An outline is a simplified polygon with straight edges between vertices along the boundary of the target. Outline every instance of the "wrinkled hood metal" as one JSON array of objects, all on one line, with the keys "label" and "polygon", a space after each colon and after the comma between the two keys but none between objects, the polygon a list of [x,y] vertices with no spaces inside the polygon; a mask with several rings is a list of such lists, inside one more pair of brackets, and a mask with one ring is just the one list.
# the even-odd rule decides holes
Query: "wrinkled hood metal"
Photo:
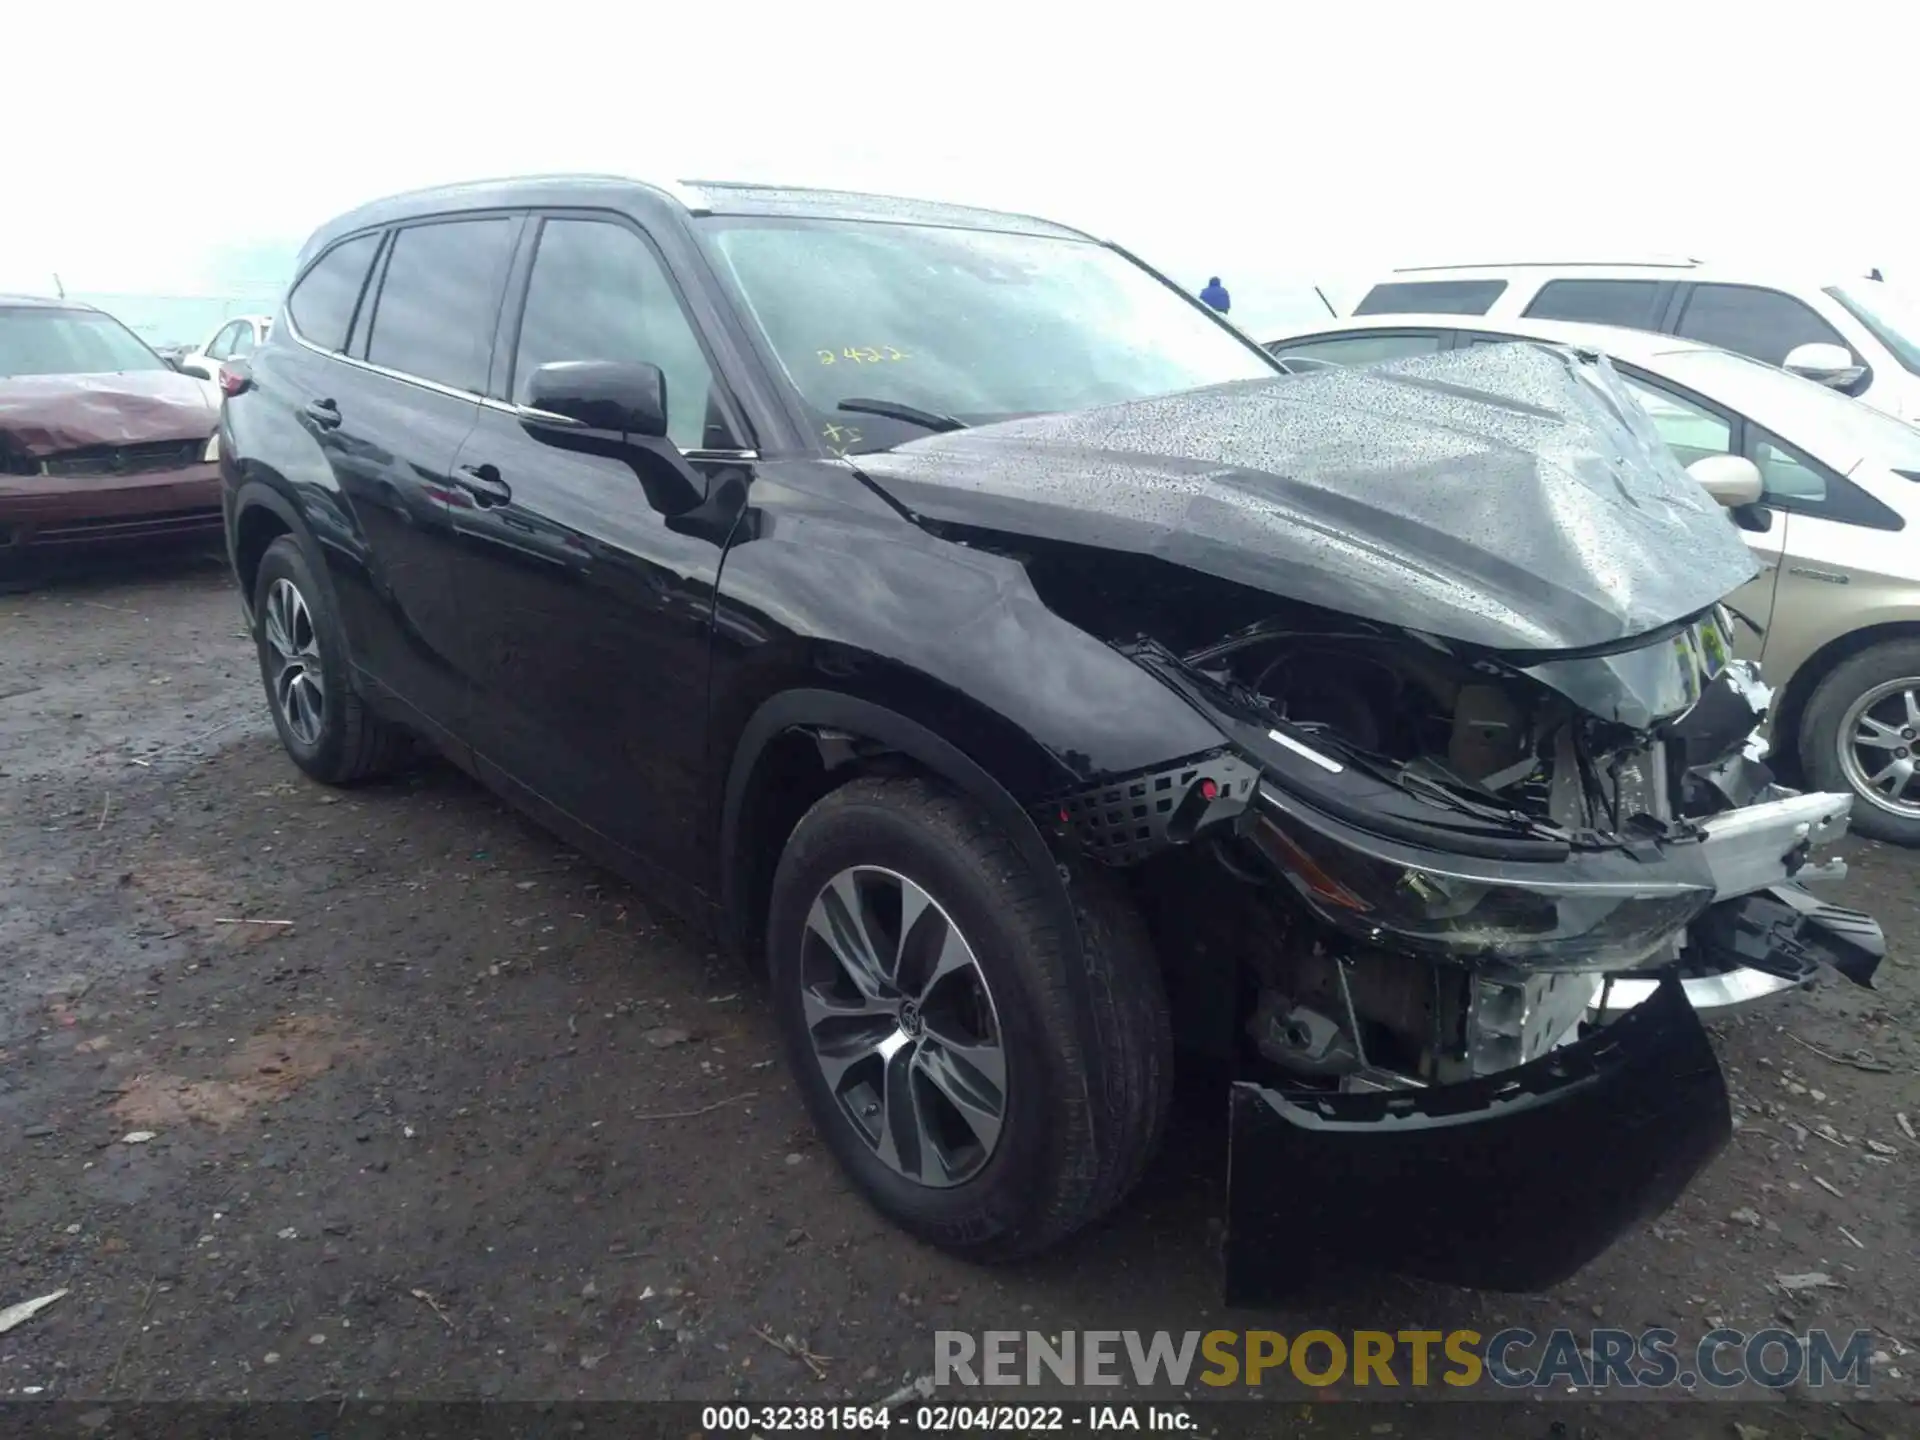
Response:
[{"label": "wrinkled hood metal", "polygon": [[99,374],[0,378],[0,444],[37,459],[88,446],[202,438],[211,434],[218,420],[217,403],[209,397],[213,387],[194,377],[167,370]]},{"label": "wrinkled hood metal", "polygon": [[855,459],[865,474],[921,519],[1140,553],[1308,604],[1497,650],[1556,651],[1617,643],[1704,609],[1755,575],[1758,567],[1722,508],[1676,463],[1610,365],[1584,363],[1556,348],[1517,343],[1360,368],[1210,388],[1070,414],[1028,418],[937,436]]}]

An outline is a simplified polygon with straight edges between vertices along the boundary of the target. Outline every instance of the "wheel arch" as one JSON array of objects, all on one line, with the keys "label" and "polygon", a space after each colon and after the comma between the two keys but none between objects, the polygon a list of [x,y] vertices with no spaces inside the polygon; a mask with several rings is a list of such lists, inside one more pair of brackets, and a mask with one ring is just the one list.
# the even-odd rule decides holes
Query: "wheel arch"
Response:
[{"label": "wheel arch", "polygon": [[977,760],[924,722],[874,700],[824,688],[793,688],[763,700],[746,723],[735,746],[721,799],[718,841],[720,926],[724,942],[757,968],[764,953],[766,907],[776,864],[794,825],[818,799],[857,774],[886,770],[917,770],[930,775],[981,805],[1001,826],[1036,873],[1051,876],[1048,897],[1077,962],[1081,959],[1072,903],[1060,874],[1060,863],[1038,825],[1006,785]]},{"label": "wheel arch", "polygon": [[337,600],[315,535],[295,505],[286,495],[267,481],[251,477],[243,480],[234,492],[232,507],[233,518],[229,538],[230,560],[241,595],[241,603],[250,627],[253,622],[253,597],[259,566],[267,548],[281,535],[292,534],[308,554],[317,583],[325,589],[327,601],[338,614]]},{"label": "wheel arch", "polygon": [[1859,654],[1887,642],[1920,639],[1920,620],[1901,620],[1866,626],[1837,637],[1815,651],[1789,678],[1777,702],[1771,743],[1776,753],[1798,757],[1802,738],[1801,729],[1809,702],[1821,683],[1839,666]]}]

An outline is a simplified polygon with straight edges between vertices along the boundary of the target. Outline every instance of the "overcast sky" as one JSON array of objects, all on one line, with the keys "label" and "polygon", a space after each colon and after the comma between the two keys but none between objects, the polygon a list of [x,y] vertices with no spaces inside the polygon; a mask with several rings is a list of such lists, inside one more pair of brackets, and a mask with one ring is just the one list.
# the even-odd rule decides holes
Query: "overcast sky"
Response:
[{"label": "overcast sky", "polygon": [[221,293],[272,282],[305,233],[331,214],[384,192],[448,180],[561,169],[766,180],[890,191],[1032,211],[1110,235],[1196,289],[1217,272],[1236,294],[1235,319],[1307,317],[1316,281],[1348,305],[1377,268],[1426,261],[1620,257],[1656,252],[1756,261],[1839,279],[1878,264],[1893,283],[1920,293],[1920,112],[1915,112],[1920,6],[1864,3],[1763,7],[1693,4],[1412,4],[1055,6],[1044,0],[803,4],[420,6],[407,3],[140,5],[109,19],[104,7],[22,1],[6,17],[8,142],[0,160],[0,289],[122,291]]}]

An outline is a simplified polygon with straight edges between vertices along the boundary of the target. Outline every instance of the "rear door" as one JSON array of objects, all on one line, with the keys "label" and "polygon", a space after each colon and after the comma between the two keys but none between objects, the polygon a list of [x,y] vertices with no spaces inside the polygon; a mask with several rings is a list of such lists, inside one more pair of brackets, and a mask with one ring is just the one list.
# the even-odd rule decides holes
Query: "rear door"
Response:
[{"label": "rear door", "polygon": [[[475,684],[471,741],[487,777],[595,831],[668,878],[691,877],[704,790],[710,619],[734,496],[743,500],[751,457],[741,446],[742,429],[659,242],[628,218],[601,212],[551,212],[535,218],[517,270],[493,391],[455,462],[458,569],[455,584],[469,627],[464,646]],[[664,440],[632,440],[623,452],[587,454],[550,429],[524,424],[512,407],[527,400],[532,372],[542,364],[583,359],[652,363],[666,376],[670,435]],[[675,493],[713,498],[704,517],[689,517],[673,499]]]},{"label": "rear door", "polygon": [[1764,655],[1770,669],[1784,679],[1832,635],[1862,622],[1854,618],[1884,599],[1890,589],[1901,590],[1911,569],[1912,540],[1901,516],[1839,471],[1750,421],[1746,427],[1745,452],[1762,472],[1765,507],[1774,514],[1781,537],[1782,558],[1775,606]]},{"label": "rear door", "polygon": [[357,664],[370,679],[435,729],[458,731],[469,692],[454,658],[462,626],[449,578],[454,542],[448,489],[453,461],[478,412],[505,280],[520,221],[517,216],[491,213],[407,225],[390,231],[343,358],[330,362],[304,404],[304,422],[324,438],[354,548],[335,565],[336,587]]},{"label": "rear door", "polygon": [[1644,279],[1595,279],[1569,278],[1547,281],[1523,311],[1526,317],[1657,331],[1676,288],[1673,283]]}]

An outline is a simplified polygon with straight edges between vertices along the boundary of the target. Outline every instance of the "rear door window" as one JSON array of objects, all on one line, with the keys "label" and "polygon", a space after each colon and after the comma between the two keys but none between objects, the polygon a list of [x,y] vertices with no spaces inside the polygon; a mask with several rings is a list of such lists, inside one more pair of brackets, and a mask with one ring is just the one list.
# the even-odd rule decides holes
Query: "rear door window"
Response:
[{"label": "rear door window", "polygon": [[426,223],[397,231],[375,303],[365,357],[372,364],[460,391],[479,394],[485,390],[492,340],[518,221],[504,216]]},{"label": "rear door window", "polygon": [[1694,286],[1675,330],[1681,336],[1752,357],[1769,364],[1780,365],[1794,348],[1807,343],[1829,343],[1851,350],[1842,336],[1806,304],[1782,292],[1755,286],[1704,284]]},{"label": "rear door window", "polygon": [[1548,281],[1525,311],[1525,316],[1572,322],[1603,324],[1639,329],[1657,329],[1666,288],[1659,282],[1647,280],[1598,280],[1576,279]]},{"label": "rear door window", "polygon": [[354,237],[333,247],[309,269],[288,296],[287,311],[300,336],[321,349],[336,351],[343,349],[380,238],[377,233]]},{"label": "rear door window", "polygon": [[1507,281],[1498,279],[1382,283],[1373,287],[1354,309],[1354,315],[1390,313],[1440,314],[1484,314],[1507,287]]}]

